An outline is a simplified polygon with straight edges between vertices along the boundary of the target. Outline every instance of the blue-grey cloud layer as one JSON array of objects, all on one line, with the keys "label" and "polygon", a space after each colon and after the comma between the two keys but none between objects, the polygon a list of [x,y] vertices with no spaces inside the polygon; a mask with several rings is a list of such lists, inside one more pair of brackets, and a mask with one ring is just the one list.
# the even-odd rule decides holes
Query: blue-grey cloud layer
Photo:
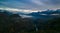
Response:
[{"label": "blue-grey cloud layer", "polygon": [[56,8],[60,8],[59,5],[60,7],[60,0],[0,0],[0,6],[4,6],[14,8],[27,9],[43,9],[41,10],[46,9],[50,8],[51,9]]}]

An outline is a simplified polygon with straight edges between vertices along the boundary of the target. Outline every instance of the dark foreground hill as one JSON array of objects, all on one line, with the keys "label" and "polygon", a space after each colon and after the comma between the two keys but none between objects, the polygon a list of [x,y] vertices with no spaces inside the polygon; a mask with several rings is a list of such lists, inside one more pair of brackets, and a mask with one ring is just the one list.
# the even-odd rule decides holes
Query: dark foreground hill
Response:
[{"label": "dark foreground hill", "polygon": [[[60,10],[52,11],[54,10],[49,10],[42,12],[34,12],[29,14],[25,14],[20,12],[21,13],[18,12],[14,14],[14,12],[10,12],[6,10],[2,10],[4,11],[0,10],[0,33],[60,33]],[[27,18],[21,18],[23,17],[19,15],[23,15],[32,16],[34,17],[29,18],[25,17]],[[57,14],[57,15],[56,16],[56,14]]]}]

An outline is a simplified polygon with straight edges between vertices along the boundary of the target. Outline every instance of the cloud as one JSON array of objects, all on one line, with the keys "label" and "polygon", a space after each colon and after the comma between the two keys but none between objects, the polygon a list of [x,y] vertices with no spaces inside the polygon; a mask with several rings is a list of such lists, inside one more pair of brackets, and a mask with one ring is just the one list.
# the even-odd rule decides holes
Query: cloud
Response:
[{"label": "cloud", "polygon": [[37,0],[32,0],[32,2],[38,5],[44,5],[41,1]]},{"label": "cloud", "polygon": [[39,4],[44,4],[49,5],[47,4],[51,5],[55,5],[53,4],[58,5],[60,4],[60,0],[33,0],[33,2],[35,2]]},{"label": "cloud", "polygon": [[3,6],[12,8],[23,9],[39,9],[37,10],[41,9],[39,10],[50,9],[56,9],[60,8],[60,0],[0,0],[0,6]]},{"label": "cloud", "polygon": [[[6,10],[12,12],[17,12],[20,11],[18,12],[28,13],[37,12],[39,10],[28,10],[22,9],[10,8],[0,8],[0,10]],[[40,9],[39,11],[41,11]]]}]

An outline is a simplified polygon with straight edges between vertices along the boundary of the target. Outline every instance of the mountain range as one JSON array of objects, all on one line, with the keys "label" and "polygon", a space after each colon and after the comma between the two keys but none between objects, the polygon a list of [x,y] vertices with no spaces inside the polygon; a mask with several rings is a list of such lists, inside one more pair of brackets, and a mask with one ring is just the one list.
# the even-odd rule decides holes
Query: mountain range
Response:
[{"label": "mountain range", "polygon": [[26,14],[22,12],[11,12],[8,10],[0,10],[0,12],[5,12],[5,13],[10,15],[13,14],[18,14],[22,16],[22,17],[26,17],[27,19],[27,16],[32,16],[34,18],[42,18],[40,19],[44,18],[42,19],[49,18],[60,17],[60,9],[54,10],[49,10],[48,8],[48,10],[40,12],[34,12],[27,14]]}]

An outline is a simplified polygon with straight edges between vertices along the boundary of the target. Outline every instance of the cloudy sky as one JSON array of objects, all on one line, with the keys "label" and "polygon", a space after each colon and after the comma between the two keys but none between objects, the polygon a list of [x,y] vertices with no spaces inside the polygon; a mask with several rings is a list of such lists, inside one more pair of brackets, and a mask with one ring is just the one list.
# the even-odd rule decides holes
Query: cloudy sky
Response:
[{"label": "cloudy sky", "polygon": [[60,9],[60,0],[0,0],[0,8],[11,8],[22,9],[26,9],[31,10],[29,9],[33,10],[36,9],[34,10],[39,10],[52,9]]}]

